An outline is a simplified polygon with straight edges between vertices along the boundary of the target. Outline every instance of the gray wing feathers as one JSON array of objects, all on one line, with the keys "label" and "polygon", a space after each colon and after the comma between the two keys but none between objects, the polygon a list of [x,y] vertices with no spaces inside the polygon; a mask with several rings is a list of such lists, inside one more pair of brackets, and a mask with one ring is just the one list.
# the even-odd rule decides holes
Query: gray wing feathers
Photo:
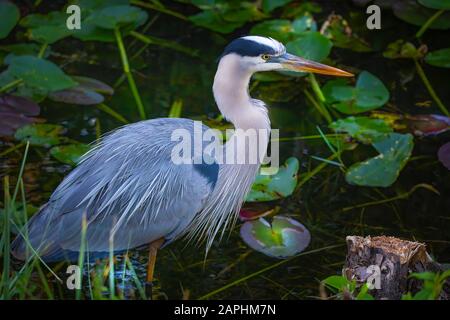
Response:
[{"label": "gray wing feathers", "polygon": [[[46,205],[29,223],[29,238],[31,243],[44,256],[53,254],[60,249],[77,251],[80,246],[82,216],[86,215],[87,225],[86,238],[90,251],[109,251],[110,236],[114,244],[114,250],[122,250],[142,245],[162,237],[170,241],[182,234],[186,226],[203,207],[213,188],[209,180],[191,165],[175,165],[171,160],[171,153],[175,142],[170,141],[172,130],[183,128],[193,131],[193,121],[186,119],[154,119],[125,126],[106,136],[89,152],[83,157],[80,163],[63,181],[55,191]],[[23,240],[18,238],[13,245],[14,254],[20,258],[25,246]]]}]

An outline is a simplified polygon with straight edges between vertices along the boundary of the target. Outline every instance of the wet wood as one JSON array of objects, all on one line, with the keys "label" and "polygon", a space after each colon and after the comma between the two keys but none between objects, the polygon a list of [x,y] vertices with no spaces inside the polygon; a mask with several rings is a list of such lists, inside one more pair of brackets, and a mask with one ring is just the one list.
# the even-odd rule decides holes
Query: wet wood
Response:
[{"label": "wet wood", "polygon": [[[434,272],[443,271],[443,269],[438,263],[434,262],[426,250],[426,244],[403,240],[393,237],[382,236],[376,237],[371,237],[349,236],[346,238],[348,249],[345,265],[343,269],[343,274],[350,280],[355,279],[359,285],[366,283],[368,279],[372,284],[376,284],[376,279],[373,272],[379,272],[379,289],[370,290],[369,293],[377,299],[401,299],[402,295],[408,292],[415,293],[421,289],[422,281],[408,277],[412,273],[429,271]],[[450,299],[450,288],[447,280],[447,284],[441,294],[440,299]]]}]

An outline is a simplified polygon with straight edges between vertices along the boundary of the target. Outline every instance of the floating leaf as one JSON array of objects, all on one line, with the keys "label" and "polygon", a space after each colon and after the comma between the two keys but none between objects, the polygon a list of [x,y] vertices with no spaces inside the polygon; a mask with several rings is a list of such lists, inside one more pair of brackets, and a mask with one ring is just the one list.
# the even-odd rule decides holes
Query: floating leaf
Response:
[{"label": "floating leaf", "polygon": [[147,12],[137,7],[126,5],[117,5],[115,6],[109,6],[99,10],[94,11],[90,17],[95,24],[99,27],[107,29],[113,29],[123,27],[134,29],[144,24],[148,17]]},{"label": "floating leaf", "polygon": [[23,80],[26,85],[40,89],[51,91],[61,90],[75,86],[78,84],[68,76],[55,64],[47,60],[31,56],[12,56],[6,61],[9,66],[8,71],[14,76]]},{"label": "floating leaf", "polygon": [[419,3],[429,8],[435,9],[439,9],[450,10],[450,0],[418,0]]},{"label": "floating leaf", "polygon": [[445,116],[439,115],[435,115],[432,114],[428,115],[413,115],[415,116],[407,115],[403,116],[403,123],[405,123],[409,131],[414,134],[418,136],[427,136],[440,134],[446,131],[450,130],[450,118]]},{"label": "floating leaf", "polygon": [[20,12],[16,5],[8,1],[1,1],[0,4],[0,39],[6,38],[17,23],[20,17]]},{"label": "floating leaf", "polygon": [[280,167],[278,172],[274,175],[258,175],[255,180],[251,190],[247,196],[246,201],[250,202],[255,201],[270,201],[286,197],[292,194],[297,184],[297,174],[299,167],[299,163],[297,159],[293,157],[287,159],[284,166]]},{"label": "floating leaf", "polygon": [[265,21],[255,25],[251,30],[249,34],[262,36],[271,37],[280,41],[284,43],[291,41],[298,37],[304,32],[312,30],[312,31],[316,31],[317,27],[315,22],[311,15],[305,13],[305,16],[299,18],[292,22],[286,19],[281,19]]},{"label": "floating leaf", "polygon": [[293,1],[291,0],[263,0],[262,3],[262,7],[264,12],[268,13],[275,9],[291,2]]},{"label": "floating leaf", "polygon": [[350,49],[357,52],[369,52],[373,50],[368,43],[364,40],[353,33],[348,23],[342,16],[333,14],[328,17],[327,22],[328,23],[327,28],[324,30],[323,34],[332,41],[334,46],[342,48]]},{"label": "floating leaf", "polygon": [[267,203],[260,203],[254,202],[252,203],[246,203],[244,207],[240,209],[239,215],[239,219],[242,221],[248,221],[253,220],[275,214],[279,211],[280,207],[268,207]]},{"label": "floating leaf", "polygon": [[90,149],[89,145],[83,144],[79,144],[61,145],[50,148],[50,153],[54,158],[63,163],[73,166],[77,164],[81,157],[83,155]]},{"label": "floating leaf", "polygon": [[249,21],[255,21],[263,18],[266,16],[261,12],[260,12],[256,4],[247,2],[219,2],[213,1],[204,3],[202,0],[200,3],[194,3],[205,11],[189,17],[190,21],[199,26],[221,33],[229,33],[242,26]]},{"label": "floating leaf", "polygon": [[431,52],[430,52],[426,55],[425,60],[428,64],[439,67],[450,68],[450,48],[447,48],[439,50]]},{"label": "floating leaf", "polygon": [[18,128],[22,127],[25,125],[33,123],[35,119],[29,116],[34,116],[39,114],[41,108],[37,104],[32,101],[25,98],[11,95],[4,95],[0,97],[0,135],[5,136],[10,136],[14,134]]},{"label": "floating leaf", "polygon": [[113,95],[114,93],[114,89],[110,86],[98,80],[92,78],[81,76],[72,76],[73,79],[78,82],[79,86],[96,92],[104,94]]},{"label": "floating leaf", "polygon": [[305,249],[309,245],[311,237],[309,232],[302,224],[295,220],[284,216],[275,216],[273,219],[271,224],[263,218],[257,220],[245,222],[241,227],[240,232],[242,238],[246,244],[255,250],[263,253],[271,257],[280,258],[286,258],[297,254]]},{"label": "floating leaf", "polygon": [[[41,48],[38,44],[34,43],[18,43],[16,44],[6,45],[0,46],[0,50],[2,50],[11,53],[16,56],[23,55],[28,55],[37,56]],[[51,48],[47,47],[42,57],[45,58],[50,54],[50,49]]]},{"label": "floating leaf", "polygon": [[413,147],[413,136],[409,134],[390,133],[384,139],[374,142],[373,145],[380,155],[352,165],[348,170],[346,174],[346,179],[348,183],[362,186],[383,187],[387,187],[393,184],[397,178],[401,170],[407,162],[411,154]]},{"label": "floating leaf", "polygon": [[344,119],[338,120],[330,124],[330,128],[337,132],[346,132],[352,137],[364,143],[371,143],[376,140],[380,138],[385,136],[385,134],[393,131],[391,127],[388,124],[388,123],[381,119],[374,119],[367,117],[355,117],[351,116]]},{"label": "floating leaf", "polygon": [[86,77],[74,76],[73,78],[80,84],[75,87],[63,90],[53,92],[49,94],[49,98],[54,101],[66,103],[70,104],[89,105],[93,105],[103,103],[104,99],[103,95],[99,93],[109,94],[113,94],[114,90],[108,85],[98,80]]},{"label": "floating leaf", "polygon": [[49,124],[30,124],[32,125],[27,125],[17,130],[15,134],[15,139],[23,141],[30,141],[30,144],[38,146],[51,146],[55,145],[60,144],[61,140],[60,134],[62,133],[63,127],[59,125]]},{"label": "floating leaf", "polygon": [[438,158],[441,163],[448,169],[450,170],[450,142],[447,142],[447,143],[441,146],[438,152]]},{"label": "floating leaf", "polygon": [[51,44],[55,42],[71,35],[73,30],[68,29],[66,25],[67,14],[57,11],[52,11],[46,15],[40,14],[33,14],[29,15],[22,19],[20,23],[22,27],[29,29],[29,34],[30,38],[36,41],[43,43],[47,43]]},{"label": "floating leaf", "polygon": [[332,46],[332,42],[327,38],[318,32],[308,32],[295,40],[286,44],[287,50],[291,53],[299,56],[303,58],[315,61],[321,61],[327,57],[330,53]]},{"label": "floating leaf", "polygon": [[73,88],[57,91],[50,93],[48,97],[52,100],[57,102],[61,102],[70,104],[87,105],[93,105],[102,103],[104,101],[104,97],[100,94],[94,91],[88,90],[82,87],[75,87]]},{"label": "floating leaf", "polygon": [[389,92],[382,82],[377,77],[366,71],[362,71],[359,76],[356,83],[356,87],[352,87],[347,84],[346,80],[341,79],[328,81],[323,88],[323,92],[326,98],[327,102],[331,103],[333,107],[343,113],[350,114],[355,114],[375,109],[384,105],[389,99]]}]

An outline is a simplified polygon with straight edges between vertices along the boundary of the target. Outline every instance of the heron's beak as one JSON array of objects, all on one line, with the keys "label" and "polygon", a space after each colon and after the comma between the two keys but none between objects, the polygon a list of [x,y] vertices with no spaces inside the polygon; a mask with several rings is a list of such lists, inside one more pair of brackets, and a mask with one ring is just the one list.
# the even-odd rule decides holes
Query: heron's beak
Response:
[{"label": "heron's beak", "polygon": [[284,69],[291,71],[304,72],[308,72],[329,75],[345,77],[351,77],[355,75],[337,68],[305,59],[299,57],[288,53],[282,55],[277,57],[271,57],[268,62],[278,63],[282,65]]}]

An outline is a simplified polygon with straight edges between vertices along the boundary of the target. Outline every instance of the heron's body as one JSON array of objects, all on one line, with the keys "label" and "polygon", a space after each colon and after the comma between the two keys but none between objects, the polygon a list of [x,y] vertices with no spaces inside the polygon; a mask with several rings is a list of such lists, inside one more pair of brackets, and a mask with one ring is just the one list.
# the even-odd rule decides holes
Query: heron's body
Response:
[{"label": "heron's body", "polygon": [[[28,223],[28,242],[21,235],[13,242],[13,254],[20,259],[27,259],[27,253],[35,251],[45,260],[77,259],[81,244],[84,216],[86,222],[85,237],[88,251],[94,255],[107,253],[111,250],[120,251],[141,246],[162,238],[167,243],[187,234],[206,238],[209,246],[217,233],[235,218],[258,171],[260,163],[235,163],[204,162],[178,165],[171,160],[172,151],[176,143],[171,137],[173,130],[184,129],[194,136],[194,121],[187,119],[162,118],[140,122],[122,127],[106,136],[84,157],[79,165],[65,178],[52,195],[48,202]],[[269,138],[270,122],[264,102],[250,98],[248,91],[248,85],[253,72],[283,69],[287,63],[307,63],[311,66],[323,68],[324,73],[338,70],[333,68],[320,65],[286,54],[284,46],[275,40],[258,37],[245,37],[236,40],[227,47],[219,63],[213,86],[214,97],[221,112],[237,129],[250,129],[265,130],[266,134],[258,137],[260,147],[257,154],[265,154]],[[241,154],[249,151],[230,143],[242,134],[237,131],[222,147],[224,154]],[[204,157],[203,150],[193,154],[193,158]],[[203,125],[202,131],[209,129]],[[31,245],[34,250],[26,250]]]}]

